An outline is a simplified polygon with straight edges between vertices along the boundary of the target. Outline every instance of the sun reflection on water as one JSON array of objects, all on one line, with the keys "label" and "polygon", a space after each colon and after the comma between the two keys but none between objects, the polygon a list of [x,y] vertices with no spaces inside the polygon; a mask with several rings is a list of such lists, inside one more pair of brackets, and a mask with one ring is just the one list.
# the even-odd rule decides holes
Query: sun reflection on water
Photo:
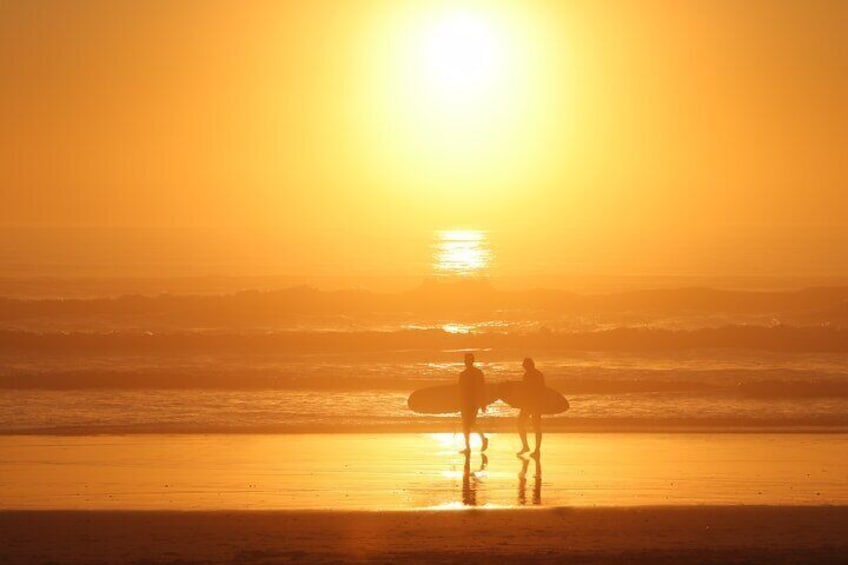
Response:
[{"label": "sun reflection on water", "polygon": [[492,254],[486,233],[480,230],[442,230],[435,233],[434,269],[436,273],[448,276],[469,276],[483,274],[490,265],[492,258]]},{"label": "sun reflection on water", "polygon": [[470,325],[453,323],[449,323],[442,325],[442,330],[447,333],[456,334],[468,334],[472,332],[474,326]]}]

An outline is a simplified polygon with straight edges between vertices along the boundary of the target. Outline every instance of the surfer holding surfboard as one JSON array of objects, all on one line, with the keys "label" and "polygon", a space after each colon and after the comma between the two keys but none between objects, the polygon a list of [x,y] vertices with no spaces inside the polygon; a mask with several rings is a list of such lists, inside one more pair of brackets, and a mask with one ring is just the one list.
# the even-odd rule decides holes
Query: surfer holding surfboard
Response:
[{"label": "surfer holding surfboard", "polygon": [[524,358],[522,365],[524,369],[523,382],[529,402],[521,407],[518,418],[518,429],[523,448],[517,453],[520,455],[526,453],[530,450],[528,445],[526,428],[527,420],[532,418],[535,435],[535,449],[532,456],[539,457],[542,440],[541,424],[542,404],[546,387],[543,374],[536,368],[532,358]]},{"label": "surfer holding surfboard", "polygon": [[461,453],[470,453],[469,437],[473,430],[480,435],[483,452],[488,446],[488,440],[476,426],[478,410],[500,399],[511,407],[520,409],[518,421],[519,434],[522,442],[522,450],[517,454],[522,455],[530,451],[526,436],[527,420],[532,419],[536,435],[536,447],[533,457],[538,456],[541,445],[541,415],[546,414],[559,414],[569,409],[569,402],[561,393],[546,386],[544,376],[536,369],[533,360],[528,358],[523,361],[525,372],[522,381],[508,381],[496,383],[486,383],[482,371],[475,367],[473,354],[469,353],[465,357],[465,368],[460,375],[458,383],[425,387],[410,394],[407,401],[409,408],[415,412],[425,414],[443,414],[460,412],[462,416],[463,432],[466,448]]},{"label": "surfer holding surfboard", "polygon": [[488,440],[476,424],[478,409],[486,410],[487,406],[485,381],[482,371],[474,365],[475,359],[473,353],[466,353],[464,358],[465,368],[459,375],[460,400],[463,431],[465,442],[465,448],[464,453],[470,453],[470,433],[475,429],[481,440],[481,451],[485,451],[488,446]]}]

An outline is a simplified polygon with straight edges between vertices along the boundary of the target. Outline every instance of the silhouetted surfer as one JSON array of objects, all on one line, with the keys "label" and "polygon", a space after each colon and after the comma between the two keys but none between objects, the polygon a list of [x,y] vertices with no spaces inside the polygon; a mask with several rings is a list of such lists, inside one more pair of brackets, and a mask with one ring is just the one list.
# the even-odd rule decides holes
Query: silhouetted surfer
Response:
[{"label": "silhouetted surfer", "polygon": [[531,456],[539,457],[542,440],[541,423],[541,404],[545,389],[545,383],[543,374],[535,368],[534,361],[530,358],[525,358],[523,362],[524,369],[523,382],[527,390],[528,397],[531,399],[530,408],[521,408],[518,418],[518,429],[522,444],[522,449],[518,452],[520,456],[530,450],[528,445],[526,428],[527,420],[531,417],[535,433],[535,450]]},{"label": "silhouetted surfer", "polygon": [[459,381],[463,433],[465,441],[465,448],[464,453],[470,453],[470,434],[474,429],[481,439],[481,451],[486,451],[488,444],[488,440],[476,425],[478,409],[486,410],[485,396],[485,385],[484,376],[481,370],[474,366],[475,359],[473,354],[467,353],[464,358],[465,368],[460,374]]}]

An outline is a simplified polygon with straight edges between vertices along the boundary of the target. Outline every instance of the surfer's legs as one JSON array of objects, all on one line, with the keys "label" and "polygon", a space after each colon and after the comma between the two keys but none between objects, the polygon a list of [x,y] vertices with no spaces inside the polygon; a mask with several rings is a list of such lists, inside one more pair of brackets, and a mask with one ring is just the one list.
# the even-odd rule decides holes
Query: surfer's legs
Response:
[{"label": "surfer's legs", "polygon": [[470,436],[472,429],[476,427],[476,407],[473,409],[463,409],[461,413],[462,417],[463,434],[465,442],[465,448],[464,453],[470,453]]},{"label": "surfer's legs", "polygon": [[465,448],[464,452],[470,452],[470,436],[473,430],[480,438],[481,442],[481,451],[485,451],[488,446],[488,439],[480,429],[477,423],[477,409],[470,409],[462,411],[463,429],[463,434],[465,442]]},{"label": "surfer's legs", "polygon": [[488,439],[481,430],[479,425],[476,421],[477,412],[475,410],[475,426],[476,432],[480,438],[481,442],[481,452],[487,451],[488,443]]},{"label": "surfer's legs", "polygon": [[470,452],[470,427],[463,423],[463,433],[465,444],[465,448],[462,453],[469,454]]},{"label": "surfer's legs", "polygon": [[470,440],[469,438],[470,434],[468,430],[464,430],[463,433],[464,438],[465,442],[465,448],[459,453],[463,453],[467,455],[471,453],[470,444]]},{"label": "surfer's legs", "polygon": [[518,430],[519,434],[522,444],[522,449],[517,453],[521,454],[525,453],[529,451],[529,446],[527,440],[526,424],[529,414],[525,409],[521,409],[519,413],[518,420]]},{"label": "surfer's legs", "polygon": [[[532,414],[533,427],[535,432],[535,447],[534,456],[539,456],[542,442],[541,419],[541,414]],[[526,446],[526,439],[525,444]]]}]

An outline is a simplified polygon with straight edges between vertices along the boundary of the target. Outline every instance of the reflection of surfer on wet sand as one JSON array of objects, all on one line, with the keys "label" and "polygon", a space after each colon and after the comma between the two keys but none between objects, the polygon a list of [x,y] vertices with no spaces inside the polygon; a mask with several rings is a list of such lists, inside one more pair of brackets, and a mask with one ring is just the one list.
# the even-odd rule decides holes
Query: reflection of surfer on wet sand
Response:
[{"label": "reflection of surfer on wet sand", "polygon": [[[530,459],[528,458],[521,458],[522,466],[519,474],[518,505],[526,505],[527,501],[526,493],[527,481],[527,475]],[[540,458],[535,458],[535,469],[532,505],[541,505],[541,496],[542,474]]]},{"label": "reflection of surfer on wet sand", "polygon": [[479,470],[474,472],[471,471],[471,456],[469,451],[465,456],[462,487],[462,501],[465,506],[477,506],[477,491],[479,480],[477,473],[484,472],[488,464],[488,459],[485,454],[481,454],[481,462]]},{"label": "reflection of surfer on wet sand", "polygon": [[481,439],[481,451],[485,451],[488,446],[488,440],[477,425],[477,418],[478,408],[485,412],[487,408],[484,376],[481,370],[474,366],[475,359],[473,354],[467,352],[464,359],[465,369],[460,373],[459,380],[462,426],[465,445],[463,453],[470,454],[470,434],[474,429]]}]

